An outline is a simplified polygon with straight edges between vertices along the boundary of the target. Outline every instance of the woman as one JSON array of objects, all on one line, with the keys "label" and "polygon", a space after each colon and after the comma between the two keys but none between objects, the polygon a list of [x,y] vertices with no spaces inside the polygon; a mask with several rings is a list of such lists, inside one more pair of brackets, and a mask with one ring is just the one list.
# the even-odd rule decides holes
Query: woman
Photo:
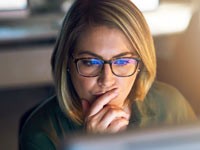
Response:
[{"label": "woman", "polygon": [[147,24],[142,14],[130,0],[77,0],[72,6],[65,17],[61,31],[56,43],[55,50],[52,56],[52,67],[56,90],[57,95],[51,98],[37,108],[33,112],[24,125],[20,137],[21,149],[56,149],[63,137],[67,134],[79,131],[85,131],[88,133],[113,133],[123,131],[129,128],[133,128],[136,126],[142,127],[160,123],[164,123],[168,124],[175,123],[180,123],[188,121],[195,120],[195,115],[189,105],[181,94],[174,88],[166,84],[154,81],[156,74],[156,60],[155,51],[152,38]]}]

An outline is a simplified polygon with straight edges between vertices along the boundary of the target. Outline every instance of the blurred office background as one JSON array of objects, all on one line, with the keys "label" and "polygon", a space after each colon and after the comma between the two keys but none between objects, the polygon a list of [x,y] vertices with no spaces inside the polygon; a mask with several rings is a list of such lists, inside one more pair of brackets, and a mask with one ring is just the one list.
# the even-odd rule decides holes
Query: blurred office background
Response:
[{"label": "blurred office background", "polygon": [[[52,78],[51,74],[50,59],[54,44],[62,22],[63,17],[74,0],[28,0],[28,4],[26,0],[7,0],[0,2],[0,134],[0,149],[13,150],[17,149],[19,121],[24,112],[54,93]],[[200,78],[200,43],[200,0],[133,0],[143,12],[149,25],[154,38],[158,62],[157,75],[157,79],[171,84],[180,90],[192,106],[197,114],[200,115]]]}]

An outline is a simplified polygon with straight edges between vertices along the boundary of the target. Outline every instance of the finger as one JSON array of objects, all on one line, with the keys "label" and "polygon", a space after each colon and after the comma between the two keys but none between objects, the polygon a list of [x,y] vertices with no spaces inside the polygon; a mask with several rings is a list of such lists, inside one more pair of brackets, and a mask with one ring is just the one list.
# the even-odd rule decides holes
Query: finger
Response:
[{"label": "finger", "polygon": [[99,112],[103,107],[107,104],[118,95],[118,90],[116,89],[114,89],[104,94],[97,99],[92,105],[89,112],[89,116],[92,116]]},{"label": "finger", "polygon": [[128,120],[129,116],[129,114],[128,114],[120,108],[117,107],[112,105],[109,105],[105,107],[96,114],[92,116],[87,119],[87,126],[86,130],[87,129],[90,131],[95,130],[100,132],[106,130],[106,129],[111,123],[112,122],[116,119],[119,118],[123,118],[123,117]]},{"label": "finger", "polygon": [[90,103],[86,100],[81,100],[82,106],[82,108],[84,116],[86,116],[87,113],[90,107]]},{"label": "finger", "polygon": [[110,133],[114,133],[125,130],[127,127],[129,123],[130,122],[126,119],[124,118],[120,118],[118,119],[117,119],[111,123],[107,129],[108,132]]},{"label": "finger", "polygon": [[116,107],[114,108],[109,108],[105,114],[100,121],[99,125],[105,127],[103,128],[107,128],[111,123],[112,122],[117,119],[120,118],[125,118],[127,121],[129,118],[129,114],[128,114],[120,108],[116,108]]},{"label": "finger", "polygon": [[[86,119],[88,128],[89,129],[95,128],[93,129],[98,130],[104,130],[102,129],[107,128],[107,126],[111,123],[112,119],[110,119],[111,121],[106,124],[108,125],[105,125],[106,120],[107,119],[104,119],[106,114],[110,114],[108,112],[113,110],[110,109],[116,109],[115,107],[111,106],[107,106],[105,107],[104,107],[96,114],[92,116],[86,118],[88,119]],[[105,120],[105,121],[101,121],[104,120]]]},{"label": "finger", "polygon": [[102,109],[96,114],[92,116],[88,117],[86,117],[85,122],[85,126],[88,132],[92,132],[95,133],[100,132],[106,128],[103,128],[103,126],[100,126],[100,121],[105,114],[108,110],[108,108],[104,108]]}]

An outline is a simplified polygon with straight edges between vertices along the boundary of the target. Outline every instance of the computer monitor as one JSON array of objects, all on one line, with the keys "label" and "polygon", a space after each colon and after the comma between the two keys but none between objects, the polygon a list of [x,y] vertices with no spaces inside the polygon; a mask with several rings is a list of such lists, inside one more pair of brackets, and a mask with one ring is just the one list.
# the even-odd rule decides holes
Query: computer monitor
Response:
[{"label": "computer monitor", "polygon": [[28,14],[28,0],[0,0],[0,20],[8,19],[12,19],[23,18],[27,16]]},{"label": "computer monitor", "polygon": [[121,133],[106,135],[79,135],[66,137],[66,138],[61,147],[61,150],[200,150],[200,123],[192,125],[186,125],[170,127],[164,127],[141,129],[136,129]]}]

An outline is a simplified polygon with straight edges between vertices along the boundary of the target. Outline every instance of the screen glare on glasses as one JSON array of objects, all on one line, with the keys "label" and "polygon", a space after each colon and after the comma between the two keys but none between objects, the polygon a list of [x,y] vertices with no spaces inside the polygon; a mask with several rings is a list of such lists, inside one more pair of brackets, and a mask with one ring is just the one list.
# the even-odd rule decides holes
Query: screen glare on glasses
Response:
[{"label": "screen glare on glasses", "polygon": [[75,59],[74,62],[76,63],[76,67],[79,74],[86,77],[95,77],[101,74],[102,71],[104,67],[104,64],[109,64],[111,68],[113,74],[120,77],[127,77],[133,75],[136,71],[138,67],[139,59],[137,58],[119,58],[113,59],[108,61],[97,58],[78,58],[80,59]]}]

